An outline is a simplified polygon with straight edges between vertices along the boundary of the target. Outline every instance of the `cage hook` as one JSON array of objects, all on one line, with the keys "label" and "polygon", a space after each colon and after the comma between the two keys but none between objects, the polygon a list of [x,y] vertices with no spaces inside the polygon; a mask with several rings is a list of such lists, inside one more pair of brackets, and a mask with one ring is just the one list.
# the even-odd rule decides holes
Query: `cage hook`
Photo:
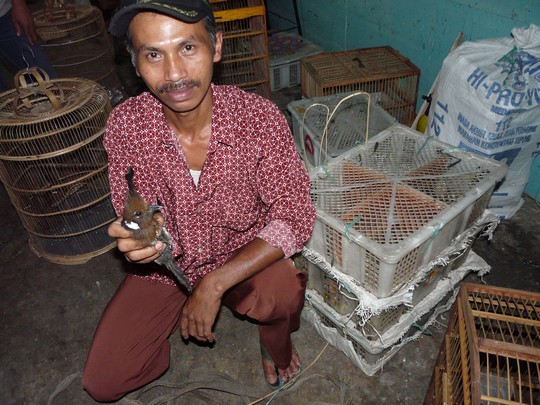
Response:
[{"label": "cage hook", "polygon": [[27,49],[34,59],[35,61],[35,55],[31,47],[27,44],[25,44],[23,49],[22,49],[21,53],[22,58],[26,64],[26,70],[28,70],[30,69],[30,65],[26,58],[25,57],[25,50]]}]

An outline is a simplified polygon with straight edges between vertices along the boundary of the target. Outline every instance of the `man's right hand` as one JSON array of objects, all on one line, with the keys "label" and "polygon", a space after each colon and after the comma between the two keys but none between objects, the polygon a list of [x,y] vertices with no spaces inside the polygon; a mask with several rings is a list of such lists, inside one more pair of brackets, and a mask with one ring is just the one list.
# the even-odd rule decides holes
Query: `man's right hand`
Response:
[{"label": "man's right hand", "polygon": [[124,253],[127,260],[134,263],[149,263],[158,258],[166,247],[164,243],[158,240],[153,246],[149,246],[138,241],[132,238],[132,231],[128,230],[121,225],[122,218],[118,217],[108,228],[108,232],[109,236],[117,240],[117,246],[120,252]]}]

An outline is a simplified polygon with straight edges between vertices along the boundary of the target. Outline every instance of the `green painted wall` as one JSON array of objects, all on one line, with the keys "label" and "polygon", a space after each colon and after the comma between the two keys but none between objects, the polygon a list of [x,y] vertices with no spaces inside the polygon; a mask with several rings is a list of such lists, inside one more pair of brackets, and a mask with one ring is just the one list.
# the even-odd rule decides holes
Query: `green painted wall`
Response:
[{"label": "green painted wall", "polygon": [[[421,70],[418,107],[422,104],[420,95],[427,94],[455,40],[460,31],[464,33],[464,41],[471,41],[488,38],[509,37],[513,27],[527,27],[532,23],[540,26],[540,0],[417,0],[413,1],[393,0],[297,0],[303,37],[323,47],[326,52],[386,45],[392,46],[418,66]],[[267,0],[270,29],[295,31],[295,20],[293,0]],[[540,192],[540,157],[534,161],[526,192],[538,200]]]}]

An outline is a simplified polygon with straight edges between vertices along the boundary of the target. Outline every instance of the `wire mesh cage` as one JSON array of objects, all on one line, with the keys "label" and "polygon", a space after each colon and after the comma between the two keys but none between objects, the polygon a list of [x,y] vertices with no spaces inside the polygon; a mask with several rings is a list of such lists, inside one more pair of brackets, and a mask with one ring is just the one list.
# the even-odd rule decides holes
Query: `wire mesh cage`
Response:
[{"label": "wire mesh cage", "polygon": [[366,133],[368,139],[398,122],[390,114],[380,107],[382,93],[371,94],[355,92],[292,101],[287,106],[292,118],[293,135],[297,149],[308,167],[317,166],[330,157],[336,157],[366,140]]},{"label": "wire mesh cage", "polygon": [[498,287],[466,283],[462,285],[459,296],[454,306],[449,325],[437,361],[429,388],[424,401],[424,405],[433,404],[525,404],[534,405],[540,403],[540,294]]},{"label": "wire mesh cage", "polygon": [[37,32],[42,41],[42,47],[51,61],[59,77],[65,78],[74,77],[84,78],[98,82],[108,90],[113,91],[121,89],[121,84],[116,72],[112,48],[101,11],[97,7],[81,4],[65,4],[57,1],[53,2],[48,2],[47,6],[33,15]]},{"label": "wire mesh cage", "polygon": [[106,91],[97,83],[84,79],[61,79],[49,80],[45,73],[33,70],[19,72],[16,77],[20,84],[13,90],[0,94],[0,178],[29,235],[30,246],[36,254],[53,262],[64,264],[79,264],[114,247],[114,243],[107,235],[107,226],[115,217],[111,202],[107,172],[107,157],[102,142],[106,121],[111,109]]},{"label": "wire mesh cage", "polygon": [[313,235],[307,246],[323,256],[326,261],[341,271],[355,278],[364,288],[378,297],[387,297],[410,280],[418,268],[426,264],[452,243],[452,239],[473,224],[484,210],[495,185],[505,176],[506,166],[499,162],[478,156],[424,136],[398,123],[374,137],[367,143],[354,148],[310,172],[312,187],[311,195],[317,210],[317,218]]}]

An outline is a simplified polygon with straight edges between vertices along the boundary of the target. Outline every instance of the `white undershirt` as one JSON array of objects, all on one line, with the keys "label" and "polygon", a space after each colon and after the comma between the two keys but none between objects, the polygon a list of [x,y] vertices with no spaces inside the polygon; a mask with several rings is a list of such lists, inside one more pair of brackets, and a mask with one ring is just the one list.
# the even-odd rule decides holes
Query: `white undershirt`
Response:
[{"label": "white undershirt", "polygon": [[199,180],[201,172],[202,171],[194,170],[190,169],[190,173],[196,186],[198,185]]}]

